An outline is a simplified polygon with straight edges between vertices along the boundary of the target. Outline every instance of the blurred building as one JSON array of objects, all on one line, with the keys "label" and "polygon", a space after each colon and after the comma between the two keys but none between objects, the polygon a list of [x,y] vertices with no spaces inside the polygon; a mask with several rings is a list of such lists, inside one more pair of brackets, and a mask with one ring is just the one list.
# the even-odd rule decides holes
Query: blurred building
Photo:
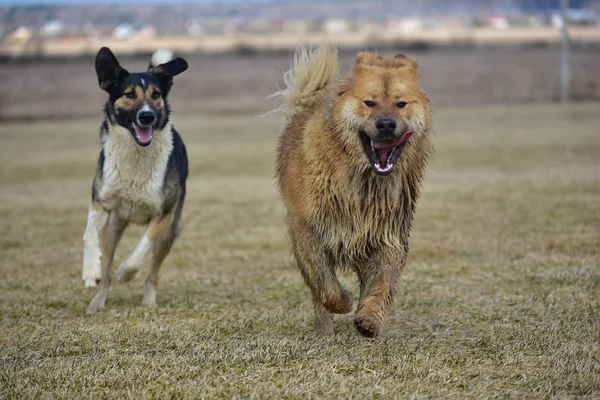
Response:
[{"label": "blurred building", "polygon": [[326,19],[323,24],[323,29],[326,33],[330,35],[347,33],[350,27],[348,21],[342,19],[334,18]]},{"label": "blurred building", "polygon": [[[582,26],[597,26],[599,23],[599,19],[597,14],[594,10],[590,9],[568,9],[567,12],[567,17],[569,25]],[[563,23],[563,18],[561,13],[559,10],[551,11],[550,21],[552,26],[558,28],[562,27]]]},{"label": "blurred building", "polygon": [[33,36],[33,30],[25,26],[19,26],[7,34],[5,40],[17,42],[28,42]]},{"label": "blurred building", "polygon": [[389,17],[386,23],[387,29],[392,32],[407,33],[415,32],[423,30],[424,26],[423,21],[418,18],[405,18]]},{"label": "blurred building", "polygon": [[66,25],[62,21],[56,20],[50,20],[43,25],[40,29],[40,36],[43,38],[57,38],[63,35],[66,31]]},{"label": "blurred building", "polygon": [[156,36],[156,32],[155,28],[151,25],[143,24],[133,26],[135,25],[124,23],[120,24],[113,30],[112,35],[115,39],[122,40],[127,40],[135,38],[152,38]]}]

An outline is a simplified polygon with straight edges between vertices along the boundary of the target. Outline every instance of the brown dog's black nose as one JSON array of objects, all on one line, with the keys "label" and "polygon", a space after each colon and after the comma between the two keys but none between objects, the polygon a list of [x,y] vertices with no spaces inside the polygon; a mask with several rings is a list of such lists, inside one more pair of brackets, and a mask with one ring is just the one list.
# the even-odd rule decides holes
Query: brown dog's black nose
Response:
[{"label": "brown dog's black nose", "polygon": [[394,134],[395,131],[397,126],[396,121],[392,118],[379,118],[376,122],[376,128],[378,132],[385,135],[389,135]]},{"label": "brown dog's black nose", "polygon": [[152,124],[155,120],[156,118],[153,112],[149,111],[140,111],[138,114],[138,121],[140,125],[148,125]]}]

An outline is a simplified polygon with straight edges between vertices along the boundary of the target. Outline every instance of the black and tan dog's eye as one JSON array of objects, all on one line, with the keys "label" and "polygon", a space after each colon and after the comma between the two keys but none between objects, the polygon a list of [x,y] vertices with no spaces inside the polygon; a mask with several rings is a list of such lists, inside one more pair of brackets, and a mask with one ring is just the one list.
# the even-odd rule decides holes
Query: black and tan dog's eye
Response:
[{"label": "black and tan dog's eye", "polygon": [[130,99],[134,99],[136,98],[136,94],[135,91],[130,91],[125,93],[125,96]]},{"label": "black and tan dog's eye", "polygon": [[397,107],[403,109],[401,108],[405,108],[407,104],[407,102],[401,101],[397,103]]},{"label": "black and tan dog's eye", "polygon": [[154,90],[151,95],[152,100],[153,99],[157,99],[161,97],[161,93],[155,90]]}]

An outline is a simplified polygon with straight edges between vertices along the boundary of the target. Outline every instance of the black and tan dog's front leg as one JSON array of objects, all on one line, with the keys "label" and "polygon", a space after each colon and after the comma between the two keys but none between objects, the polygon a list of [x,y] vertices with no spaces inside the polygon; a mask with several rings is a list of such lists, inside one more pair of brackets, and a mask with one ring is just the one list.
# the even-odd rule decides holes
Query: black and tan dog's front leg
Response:
[{"label": "black and tan dog's front leg", "polygon": [[89,207],[87,225],[83,237],[83,264],[82,277],[86,288],[95,288],[100,282],[102,278],[102,259],[103,255],[101,250],[100,239],[100,234],[107,222],[109,216],[109,212],[103,208],[101,204],[97,202],[92,202]]},{"label": "black and tan dog's front leg", "polygon": [[354,323],[358,331],[365,337],[375,337],[379,335],[386,315],[392,302],[398,281],[405,263],[405,258],[404,254],[391,254],[381,254],[371,259],[368,264],[357,270],[360,283],[360,296]]},{"label": "black and tan dog's front leg", "polygon": [[102,270],[102,277],[99,283],[97,290],[86,311],[89,314],[94,312],[98,309],[104,307],[111,281],[111,269],[115,251],[118,244],[127,225],[127,223],[119,217],[117,213],[111,212],[108,217],[108,220],[100,233],[100,245],[102,256],[101,260]]}]

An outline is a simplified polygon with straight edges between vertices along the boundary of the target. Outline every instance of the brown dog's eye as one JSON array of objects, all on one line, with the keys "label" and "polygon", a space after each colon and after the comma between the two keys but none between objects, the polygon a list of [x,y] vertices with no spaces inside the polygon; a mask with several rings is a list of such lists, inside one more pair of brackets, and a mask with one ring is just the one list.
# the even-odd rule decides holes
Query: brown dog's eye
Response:
[{"label": "brown dog's eye", "polygon": [[152,100],[153,99],[157,99],[161,97],[161,93],[157,91],[153,91],[151,95]]},{"label": "brown dog's eye", "polygon": [[370,108],[375,107],[376,103],[372,101],[367,101],[369,100],[365,101],[364,100],[364,104],[368,107]]},{"label": "brown dog's eye", "polygon": [[406,102],[401,101],[397,103],[397,107],[400,108],[405,108],[407,104]]},{"label": "brown dog's eye", "polygon": [[134,91],[131,91],[126,93],[125,92],[125,96],[130,99],[135,99],[136,97],[136,95]]}]

